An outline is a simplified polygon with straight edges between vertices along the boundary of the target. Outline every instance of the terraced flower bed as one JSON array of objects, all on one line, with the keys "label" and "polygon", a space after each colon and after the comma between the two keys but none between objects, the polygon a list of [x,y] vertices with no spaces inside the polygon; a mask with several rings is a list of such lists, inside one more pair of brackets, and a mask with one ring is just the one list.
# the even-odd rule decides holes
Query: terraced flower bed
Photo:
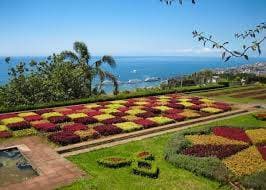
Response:
[{"label": "terraced flower bed", "polygon": [[44,134],[53,142],[60,145],[66,145],[101,137],[111,135],[149,128],[195,118],[223,112],[231,110],[230,105],[220,102],[216,102],[209,99],[192,96],[184,96],[177,94],[168,94],[170,95],[154,96],[140,98],[102,102],[88,104],[68,106],[64,107],[49,109],[44,109],[28,112],[0,114],[0,138],[8,138],[18,132],[25,134],[21,131],[27,131],[26,135],[40,133]]},{"label": "terraced flower bed", "polygon": [[231,181],[232,182],[237,181],[242,183],[242,185],[248,188],[259,189],[265,189],[266,165],[266,128],[258,128],[256,129],[252,128],[245,130],[240,127],[219,126],[217,127],[212,127],[202,130],[196,130],[182,133],[172,139],[168,146],[167,160],[174,164],[174,165],[191,171],[199,175],[202,175],[220,181],[227,182]]}]

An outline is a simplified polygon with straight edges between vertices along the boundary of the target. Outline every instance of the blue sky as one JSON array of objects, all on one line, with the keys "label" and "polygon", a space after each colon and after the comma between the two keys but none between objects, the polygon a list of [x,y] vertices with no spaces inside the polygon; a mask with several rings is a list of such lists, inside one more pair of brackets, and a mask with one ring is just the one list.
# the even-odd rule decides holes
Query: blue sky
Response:
[{"label": "blue sky", "polygon": [[[118,55],[170,55],[211,56],[219,55],[218,53],[208,48],[203,48],[202,45],[192,38],[191,32],[195,29],[212,34],[219,40],[228,40],[232,41],[231,47],[236,48],[243,44],[238,40],[234,40],[234,33],[239,32],[251,28],[257,24],[266,21],[266,0],[197,0],[196,5],[192,5],[190,0],[185,0],[183,5],[166,6],[158,0],[0,0],[0,56],[48,55],[54,52],[59,52],[66,49],[72,49],[72,45],[74,41],[84,41],[88,46],[93,55],[101,55],[105,54]],[[262,50],[266,50],[264,43]]]}]

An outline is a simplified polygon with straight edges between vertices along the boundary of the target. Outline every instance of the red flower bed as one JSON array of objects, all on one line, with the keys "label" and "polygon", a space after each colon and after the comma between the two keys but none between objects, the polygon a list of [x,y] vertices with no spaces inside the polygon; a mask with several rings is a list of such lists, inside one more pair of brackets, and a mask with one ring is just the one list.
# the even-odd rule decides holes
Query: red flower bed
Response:
[{"label": "red flower bed", "polygon": [[101,115],[102,113],[102,112],[94,110],[91,111],[86,113],[89,117],[92,117],[97,115]]},{"label": "red flower bed", "polygon": [[97,104],[102,106],[109,105],[111,103],[109,102],[98,102]]},{"label": "red flower bed", "polygon": [[136,114],[137,117],[147,118],[156,116],[155,115],[155,114],[151,112],[147,112],[143,113]]},{"label": "red flower bed", "polygon": [[38,115],[34,115],[32,116],[28,116],[24,117],[25,120],[29,122],[33,121],[42,120],[42,117]]},{"label": "red flower bed", "polygon": [[70,132],[61,131],[61,132],[54,133],[48,136],[48,137],[52,142],[65,146],[65,145],[77,143],[81,141],[80,137],[79,136],[74,134]]},{"label": "red flower bed", "polygon": [[191,147],[187,148],[182,151],[182,154],[194,156],[199,157],[210,157],[210,156],[219,158],[220,159],[225,158],[234,154],[248,147],[247,145],[194,145]]},{"label": "red flower bed", "polygon": [[128,102],[122,105],[125,105],[123,106],[130,107],[135,105],[135,103],[133,102]]},{"label": "red flower bed", "polygon": [[112,118],[104,120],[101,122],[107,125],[112,124],[119,123],[127,121],[126,119],[119,117],[114,117],[116,118]]},{"label": "red flower bed", "polygon": [[52,123],[48,123],[48,122],[46,123],[42,123],[36,124],[35,123],[33,127],[38,130],[40,131],[47,132],[53,132],[61,130],[59,129],[61,128]]},{"label": "red flower bed", "polygon": [[166,110],[165,113],[168,114],[175,114],[183,112],[183,110],[179,109],[169,109],[171,110]]},{"label": "red flower bed", "polygon": [[228,127],[224,126],[226,127],[216,127],[212,129],[212,130],[215,135],[225,137],[229,139],[237,140],[246,142],[250,143],[251,142],[249,138],[243,129],[239,128],[232,128]]},{"label": "red flower bed", "polygon": [[193,105],[188,108],[190,109],[199,111],[202,107],[203,109],[203,106],[199,105]]},{"label": "red flower bed", "polygon": [[127,107],[122,107],[117,109],[121,112],[125,112],[129,110],[129,108]]},{"label": "red flower bed", "polygon": [[7,138],[12,137],[12,133],[9,131],[1,131],[0,134],[0,138]]},{"label": "red flower bed", "polygon": [[102,135],[106,136],[111,135],[118,134],[122,132],[122,129],[119,128],[113,125],[100,125],[102,126],[97,126],[93,128]]},{"label": "red flower bed", "polygon": [[63,131],[74,133],[76,131],[82,130],[86,130],[89,128],[87,126],[82,124],[76,123],[74,124],[72,124],[64,126]]},{"label": "red flower bed", "polygon": [[64,111],[58,111],[58,112],[63,114],[66,115],[76,113],[76,111],[72,110],[68,110]]},{"label": "red flower bed", "polygon": [[0,114],[0,120],[9,118],[13,117],[17,117],[17,113],[8,113],[6,114]]},{"label": "red flower bed", "polygon": [[98,120],[92,117],[84,117],[80,118],[76,118],[72,120],[76,123],[81,123],[86,125],[89,124],[97,123],[98,121]]},{"label": "red flower bed", "polygon": [[262,156],[265,161],[266,159],[266,145],[262,146],[258,146],[258,149]]},{"label": "red flower bed", "polygon": [[31,127],[29,122],[25,121],[21,121],[23,122],[19,122],[10,124],[7,125],[9,129],[16,131],[14,130],[20,130],[24,129],[29,128]]},{"label": "red flower bed", "polygon": [[176,103],[171,103],[167,104],[167,106],[175,109],[183,109],[186,107],[184,105]]},{"label": "red flower bed", "polygon": [[62,123],[67,122],[71,120],[69,117],[65,116],[51,116],[53,117],[49,117],[48,120],[53,123],[57,123],[56,124],[58,123]]},{"label": "red flower bed", "polygon": [[145,128],[147,128],[156,127],[158,124],[150,120],[146,119],[140,119],[133,121],[137,124],[141,125]]},{"label": "red flower bed", "polygon": [[211,106],[215,108],[222,109],[224,111],[230,111],[231,109],[231,107],[226,105],[221,105],[223,104],[219,105],[221,104],[215,104]]},{"label": "red flower bed", "polygon": [[123,112],[115,112],[110,114],[118,117],[122,117],[127,115],[129,115]]},{"label": "red flower bed", "polygon": [[90,108],[95,111],[100,111],[102,109],[106,109],[106,107],[104,106],[100,106],[98,107]]},{"label": "red flower bed", "polygon": [[154,108],[150,107],[146,107],[142,109],[148,112],[151,112],[155,114],[160,114],[161,112],[161,110]]},{"label": "red flower bed", "polygon": [[197,105],[203,104],[204,102],[197,100],[189,100],[189,102],[190,102]]},{"label": "red flower bed", "polygon": [[165,114],[164,116],[169,118],[172,119],[176,120],[177,121],[181,121],[185,120],[186,117],[179,114]]},{"label": "red flower bed", "polygon": [[44,114],[45,113],[53,112],[53,110],[51,109],[39,109],[41,110],[37,110],[34,112],[40,115]]},{"label": "red flower bed", "polygon": [[75,105],[71,106],[67,106],[66,108],[70,109],[74,111],[78,110],[85,109],[84,105]]}]

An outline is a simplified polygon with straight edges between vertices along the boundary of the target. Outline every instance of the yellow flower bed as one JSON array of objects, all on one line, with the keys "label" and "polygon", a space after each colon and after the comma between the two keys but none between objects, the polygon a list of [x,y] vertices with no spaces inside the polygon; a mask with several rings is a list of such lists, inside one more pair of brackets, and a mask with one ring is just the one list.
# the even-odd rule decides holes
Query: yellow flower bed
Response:
[{"label": "yellow flower bed", "polygon": [[46,120],[37,120],[39,121],[34,121],[30,122],[31,125],[40,124],[50,122]]},{"label": "yellow flower bed", "polygon": [[136,106],[130,106],[130,110],[136,109],[140,109],[145,108],[145,106],[141,106],[140,105]]},{"label": "yellow flower bed", "polygon": [[235,155],[229,157],[223,160],[223,163],[237,176],[249,175],[255,173],[266,170],[266,162],[258,151],[256,146],[252,146],[248,148],[235,154]]},{"label": "yellow flower bed", "polygon": [[58,116],[62,116],[64,115],[58,112],[48,112],[50,113],[46,113],[42,114],[42,117],[46,119],[50,118],[51,117]]},{"label": "yellow flower bed", "polygon": [[116,109],[112,108],[108,108],[106,109],[102,109],[99,111],[107,114],[118,112],[120,112]]},{"label": "yellow flower bed", "polygon": [[97,104],[87,104],[83,106],[90,109],[92,108],[96,108],[101,106]]},{"label": "yellow flower bed", "polygon": [[117,109],[125,106],[121,105],[122,104],[109,104],[104,107],[106,107],[112,109]]},{"label": "yellow flower bed", "polygon": [[74,113],[72,114],[68,114],[67,116],[72,119],[83,118],[83,117],[87,117],[88,116],[84,113]]},{"label": "yellow flower bed", "polygon": [[131,109],[125,112],[126,113],[132,115],[140,114],[141,113],[145,113],[146,111],[139,109]]},{"label": "yellow flower bed", "polygon": [[114,100],[116,101],[111,101],[112,104],[123,104],[128,102],[124,100]]},{"label": "yellow flower bed", "polygon": [[170,97],[169,96],[161,95],[156,97],[159,99],[170,99]]},{"label": "yellow flower bed", "polygon": [[179,98],[178,100],[181,102],[186,102],[190,99],[186,98]]},{"label": "yellow flower bed", "polygon": [[24,117],[38,115],[36,113],[32,112],[21,112],[23,113],[19,113],[18,116],[20,117]]},{"label": "yellow flower bed", "polygon": [[157,106],[153,108],[160,110],[164,112],[165,111],[173,109],[172,108],[165,106]]},{"label": "yellow flower bed", "polygon": [[233,140],[218,136],[214,135],[186,135],[185,138],[194,144],[198,144],[207,145],[209,144],[214,145],[246,145],[248,144],[242,141]]},{"label": "yellow flower bed", "polygon": [[200,99],[198,100],[201,101],[205,103],[212,103],[216,101],[205,98]]},{"label": "yellow flower bed", "polygon": [[157,124],[162,125],[172,123],[174,122],[174,120],[167,117],[159,116],[158,117],[154,117],[148,118],[150,120],[157,123]]},{"label": "yellow flower bed", "polygon": [[86,125],[90,128],[92,128],[98,126],[105,125],[102,123],[95,123],[91,124]]},{"label": "yellow flower bed", "polygon": [[97,115],[93,117],[100,121],[102,121],[108,119],[114,118],[114,116],[109,114],[100,114],[102,115]]},{"label": "yellow flower bed", "polygon": [[19,117],[13,117],[9,118],[1,120],[1,123],[5,125],[16,123],[20,122],[25,121],[23,118]]},{"label": "yellow flower bed", "polygon": [[147,105],[148,103],[149,102],[141,101],[137,101],[139,102],[135,102],[134,104],[140,106]]},{"label": "yellow flower bed", "polygon": [[119,128],[120,128],[124,131],[128,132],[137,130],[142,128],[142,126],[137,124],[133,122],[125,122],[121,123],[113,124],[116,126]]},{"label": "yellow flower bed", "polygon": [[122,118],[127,120],[128,121],[133,121],[141,118],[134,116],[136,115],[126,115],[128,116],[123,116]]},{"label": "yellow flower bed", "polygon": [[254,129],[252,130],[247,130],[245,131],[248,136],[251,140],[253,144],[257,144],[266,143],[266,129]]},{"label": "yellow flower bed", "polygon": [[156,101],[158,101],[158,103],[168,103],[169,101],[169,99],[160,99]]},{"label": "yellow flower bed", "polygon": [[3,131],[7,131],[9,129],[4,125],[0,125],[0,132]]},{"label": "yellow flower bed", "polygon": [[94,129],[90,128],[86,130],[79,130],[74,132],[74,134],[78,135],[82,140],[86,140],[90,138],[93,138],[93,135],[96,131]]},{"label": "yellow flower bed", "polygon": [[188,102],[181,102],[178,104],[184,105],[186,108],[191,106],[195,105],[195,104]]},{"label": "yellow flower bed", "polygon": [[192,110],[185,110],[179,114],[183,116],[184,116],[189,119],[200,117],[200,114]]},{"label": "yellow flower bed", "polygon": [[207,108],[202,108],[201,111],[214,114],[216,113],[220,113],[224,111],[221,109],[210,107],[205,107]]}]

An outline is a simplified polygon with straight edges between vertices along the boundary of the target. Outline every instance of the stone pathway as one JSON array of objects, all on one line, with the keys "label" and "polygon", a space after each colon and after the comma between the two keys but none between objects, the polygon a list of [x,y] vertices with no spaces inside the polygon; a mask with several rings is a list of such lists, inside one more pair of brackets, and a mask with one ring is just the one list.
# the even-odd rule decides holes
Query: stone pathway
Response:
[{"label": "stone pathway", "polygon": [[3,143],[0,145],[0,149],[8,148],[9,147],[16,146],[30,162],[34,169],[38,172],[39,176],[29,179],[20,183],[7,185],[9,186],[0,187],[0,190],[51,190],[57,188],[61,186],[67,185],[72,183],[79,178],[86,175],[79,169],[69,161],[63,158],[52,149],[47,144],[43,143],[40,137],[26,137],[21,139],[15,140],[11,142]]}]

